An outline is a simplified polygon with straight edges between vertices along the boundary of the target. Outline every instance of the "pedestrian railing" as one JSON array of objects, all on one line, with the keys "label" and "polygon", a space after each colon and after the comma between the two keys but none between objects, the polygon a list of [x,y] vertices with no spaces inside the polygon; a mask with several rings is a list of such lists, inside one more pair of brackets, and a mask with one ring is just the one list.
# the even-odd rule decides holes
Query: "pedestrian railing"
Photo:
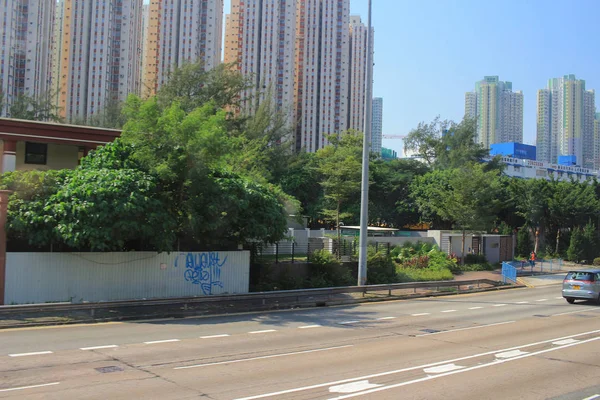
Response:
[{"label": "pedestrian railing", "polygon": [[502,262],[502,274],[503,282],[506,283],[516,283],[517,281],[517,268],[515,268],[514,263],[516,262],[512,261],[514,262]]}]

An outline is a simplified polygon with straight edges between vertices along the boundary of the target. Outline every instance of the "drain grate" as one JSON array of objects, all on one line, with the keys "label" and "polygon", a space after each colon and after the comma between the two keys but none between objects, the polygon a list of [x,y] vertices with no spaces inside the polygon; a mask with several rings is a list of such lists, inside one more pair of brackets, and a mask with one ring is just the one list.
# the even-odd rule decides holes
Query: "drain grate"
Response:
[{"label": "drain grate", "polygon": [[430,329],[423,329],[420,331],[427,333],[436,333],[441,332],[440,330]]},{"label": "drain grate", "polygon": [[105,367],[96,368],[94,369],[98,371],[101,373],[110,373],[115,372],[124,371],[124,369],[120,367],[116,366],[109,366]]}]

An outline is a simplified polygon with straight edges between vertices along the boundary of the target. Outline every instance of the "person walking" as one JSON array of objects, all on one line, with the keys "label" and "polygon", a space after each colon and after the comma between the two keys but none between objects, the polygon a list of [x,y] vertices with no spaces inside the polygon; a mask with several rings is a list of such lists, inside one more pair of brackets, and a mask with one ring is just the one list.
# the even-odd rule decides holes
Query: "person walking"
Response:
[{"label": "person walking", "polygon": [[535,267],[536,255],[535,251],[532,251],[530,255],[529,261],[531,268]]}]

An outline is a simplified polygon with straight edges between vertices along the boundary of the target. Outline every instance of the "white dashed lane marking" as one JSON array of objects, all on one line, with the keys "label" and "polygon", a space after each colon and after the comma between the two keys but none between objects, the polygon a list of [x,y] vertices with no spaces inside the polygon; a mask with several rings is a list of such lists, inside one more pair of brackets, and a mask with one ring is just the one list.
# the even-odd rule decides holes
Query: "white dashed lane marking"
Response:
[{"label": "white dashed lane marking", "polygon": [[55,382],[51,383],[43,384],[27,386],[19,387],[4,389],[0,389],[0,392],[8,392],[13,391],[30,389],[44,387],[56,385],[60,384],[60,382]]},{"label": "white dashed lane marking", "polygon": [[449,313],[458,311],[453,309],[451,310],[446,310],[440,312],[442,313]]},{"label": "white dashed lane marking", "polygon": [[10,357],[18,357],[33,356],[38,355],[53,354],[53,352],[51,351],[42,351],[40,352],[21,353],[15,354],[9,354]]},{"label": "white dashed lane marking", "polygon": [[411,314],[411,316],[426,316],[431,314],[429,313],[419,313],[415,314]]},{"label": "white dashed lane marking", "polygon": [[248,333],[250,334],[259,334],[275,332],[277,331],[273,329],[269,329],[269,330],[252,331]]},{"label": "white dashed lane marking", "polygon": [[119,346],[115,345],[106,345],[102,346],[86,347],[80,348],[80,350],[88,351],[86,350],[96,350],[103,349],[116,348]]},{"label": "white dashed lane marking", "polygon": [[352,320],[350,321],[343,321],[338,323],[338,324],[343,325],[347,325],[359,323],[361,321],[356,320]]},{"label": "white dashed lane marking", "polygon": [[143,343],[149,345],[154,344],[158,344],[167,343],[178,342],[181,340],[179,339],[168,339],[166,340],[151,341],[145,342]]},{"label": "white dashed lane marking", "polygon": [[315,324],[316,325],[312,325],[300,326],[299,329],[310,329],[323,327],[321,325]]},{"label": "white dashed lane marking", "polygon": [[231,335],[227,334],[219,334],[215,335],[212,335],[199,337],[202,339],[208,339],[217,338],[228,337]]},{"label": "white dashed lane marking", "polygon": [[475,306],[477,307],[473,307],[469,308],[469,310],[473,310],[482,309],[484,308],[480,306]]},{"label": "white dashed lane marking", "polygon": [[540,302],[548,301],[548,299],[539,299],[535,301]]},{"label": "white dashed lane marking", "polygon": [[389,320],[394,319],[397,317],[387,316],[389,317],[385,317],[377,318],[377,320]]},{"label": "white dashed lane marking", "polygon": [[506,304],[496,304],[492,306],[496,307],[502,307],[508,305]]}]

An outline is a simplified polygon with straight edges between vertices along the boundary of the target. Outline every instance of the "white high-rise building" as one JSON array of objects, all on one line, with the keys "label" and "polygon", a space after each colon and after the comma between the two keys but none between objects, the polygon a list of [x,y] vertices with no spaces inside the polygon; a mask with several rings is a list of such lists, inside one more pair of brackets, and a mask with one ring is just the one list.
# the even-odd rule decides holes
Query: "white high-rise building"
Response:
[{"label": "white high-rise building", "polygon": [[294,92],[296,27],[296,4],[294,0],[258,0],[252,1],[232,0],[231,4],[232,8],[231,13],[226,16],[225,63],[236,62],[235,67],[244,75],[252,79],[252,86],[241,96],[246,99],[244,111],[251,114],[256,111],[259,104],[268,96],[272,99],[276,108],[285,112],[288,118],[288,123],[291,127],[295,121]]},{"label": "white high-rise building", "polygon": [[494,143],[514,142],[523,143],[523,95],[522,91],[512,92],[512,82],[499,81],[499,76],[487,76],[482,80],[476,83],[476,91],[465,94],[465,116],[476,119],[477,125],[477,140],[487,148]]},{"label": "white high-rise building", "polygon": [[349,0],[305,0],[297,2],[297,35],[296,58],[297,77],[295,81],[297,112],[299,122],[296,138],[296,147],[311,152],[318,150],[329,143],[325,135],[338,133],[348,128],[350,68],[349,17]]},{"label": "white high-rise building", "polygon": [[48,1],[30,0],[9,0],[0,3],[4,6],[0,9],[0,37],[2,41],[0,45],[0,90],[4,97],[4,102],[0,106],[0,116],[10,116],[10,107],[19,95],[24,94],[28,96],[35,97],[47,94],[51,88],[52,58],[52,42],[56,4],[55,0]]},{"label": "white high-rise building", "polygon": [[143,0],[89,0],[83,1],[65,0],[63,20],[61,72],[59,76],[60,104],[63,112],[68,120],[84,120],[93,115],[101,113],[110,102],[124,101],[129,93],[140,93],[141,24]]},{"label": "white high-rise building", "polygon": [[593,144],[594,160],[593,165],[593,169],[598,170],[600,169],[600,113],[595,113],[594,123]]},{"label": "white high-rise building", "polygon": [[469,118],[470,119],[475,119],[477,115],[477,94],[474,92],[466,92],[465,95],[465,117]]},{"label": "white high-rise building", "polygon": [[[348,129],[353,129],[362,132],[365,130],[364,121],[366,102],[365,90],[367,69],[367,34],[368,29],[361,21],[360,16],[350,16],[350,83],[349,94],[350,98],[348,107],[349,111],[348,116]],[[371,42],[374,43],[374,31],[372,28]]]},{"label": "white high-rise building", "polygon": [[575,156],[577,164],[586,168],[593,168],[594,162],[594,130],[595,108],[594,91],[586,91],[584,80],[577,79],[573,74],[549,80],[547,89],[538,90],[537,141],[537,159],[544,162],[557,163],[560,156]]},{"label": "white high-rise building", "polygon": [[148,65],[144,68],[146,73],[143,84],[154,91],[167,81],[170,71],[185,64],[201,61],[208,71],[221,63],[223,23],[223,0],[154,0],[150,3],[149,14],[149,31],[148,40],[155,42],[148,47],[148,54],[145,61]]},{"label": "white high-rise building", "polygon": [[373,105],[372,114],[372,131],[371,148],[371,152],[381,156],[382,148],[382,135],[383,105],[383,98],[377,97],[373,99],[372,107]]},{"label": "white high-rise building", "polygon": [[63,60],[62,56],[63,52],[62,50],[63,40],[63,25],[65,0],[57,0],[55,13],[53,37],[52,60],[51,85],[51,92],[53,96],[53,105],[60,108],[60,75],[62,71]]}]

